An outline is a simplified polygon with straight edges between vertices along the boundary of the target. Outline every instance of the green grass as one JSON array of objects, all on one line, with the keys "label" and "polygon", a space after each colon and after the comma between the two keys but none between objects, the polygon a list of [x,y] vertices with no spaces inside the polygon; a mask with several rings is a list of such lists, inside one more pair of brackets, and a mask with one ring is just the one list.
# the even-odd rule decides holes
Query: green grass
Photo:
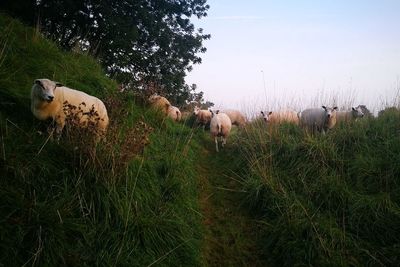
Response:
[{"label": "green grass", "polygon": [[[180,125],[147,108],[142,100],[129,93],[116,93],[117,84],[106,76],[94,59],[84,55],[64,52],[37,32],[8,17],[0,15],[0,195],[0,266],[57,266],[61,265],[76,266],[204,266],[258,266],[322,266],[397,266],[400,259],[400,156],[400,114],[396,109],[389,110],[380,117],[361,120],[351,125],[339,125],[326,135],[310,136],[294,125],[282,125],[272,132],[268,131],[262,121],[255,121],[245,128],[232,134],[226,147],[218,154],[214,152],[214,144],[208,134],[193,128],[193,117]],[[95,146],[88,131],[67,126],[59,143],[48,141],[49,122],[39,122],[30,112],[30,90],[34,79],[47,77],[101,98],[107,106],[111,123],[105,140]]]},{"label": "green grass", "polygon": [[[117,94],[115,82],[106,77],[95,60],[87,56],[60,51],[57,46],[41,37],[35,30],[25,27],[17,21],[1,15],[0,53],[0,176],[0,266],[62,266],[145,266],[149,265],[182,266],[201,266],[200,252],[202,232],[199,210],[195,162],[199,144],[200,136],[187,126],[163,119],[158,113],[148,109],[131,94]],[[37,121],[30,112],[30,89],[35,79],[44,77],[59,81],[70,87],[84,91],[103,99],[108,109],[111,123],[105,141],[94,146],[87,131],[67,127],[59,144],[48,140],[47,127],[51,124]]]},{"label": "green grass", "polygon": [[400,112],[392,112],[381,117],[361,120],[354,123],[339,125],[326,135],[310,136],[294,125],[282,125],[274,132],[269,132],[261,122],[254,123],[247,128],[246,132],[238,136],[237,154],[243,153],[242,161],[247,165],[241,172],[243,187],[246,193],[242,200],[262,226],[258,242],[263,249],[264,259],[268,260],[271,266],[395,266],[399,263],[400,247],[400,164]]},{"label": "green grass", "polygon": [[207,136],[208,138],[204,140],[204,147],[198,158],[199,162],[200,198],[204,229],[204,239],[202,252],[204,260],[205,266],[265,266],[264,262],[259,259],[260,250],[255,242],[257,233],[256,229],[257,225],[248,214],[247,210],[242,208],[239,204],[243,193],[241,189],[241,183],[239,182],[234,170],[240,168],[241,160],[234,152],[234,145],[229,138],[227,145],[217,153],[215,147],[213,140]]}]

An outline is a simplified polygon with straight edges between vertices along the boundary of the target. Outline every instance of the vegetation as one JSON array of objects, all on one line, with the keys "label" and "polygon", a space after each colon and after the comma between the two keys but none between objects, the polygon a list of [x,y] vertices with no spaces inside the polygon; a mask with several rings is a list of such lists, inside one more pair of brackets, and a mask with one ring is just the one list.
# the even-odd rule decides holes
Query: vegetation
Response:
[{"label": "vegetation", "polygon": [[398,234],[400,230],[400,160],[398,156],[400,152],[400,112],[392,110],[377,119],[371,118],[360,120],[352,124],[341,124],[326,135],[309,135],[294,125],[282,125],[276,129],[267,130],[261,121],[252,123],[244,133],[237,137],[240,144],[237,148],[237,154],[245,155],[243,160],[247,166],[240,171],[245,192],[242,197],[245,206],[251,210],[254,217],[261,224],[261,233],[258,241],[264,252],[264,258],[273,266],[398,266],[400,251],[400,239]]},{"label": "vegetation", "polygon": [[[201,262],[200,251],[202,231],[200,226],[196,173],[192,163],[199,147],[190,128],[164,119],[154,111],[147,109],[139,98],[131,94],[117,94],[115,82],[107,78],[96,61],[87,56],[62,52],[52,43],[41,37],[39,33],[6,16],[0,16],[0,49],[1,53],[0,66],[0,156],[0,218],[0,264],[6,266],[58,266],[62,265],[75,266],[145,266],[155,264],[182,266],[198,266]],[[47,131],[51,131],[51,123],[37,121],[30,112],[30,89],[34,79],[48,77],[102,98],[108,107],[111,124],[105,141],[95,145],[91,138],[90,129],[66,128],[60,143],[50,142]]]},{"label": "vegetation", "polygon": [[234,144],[229,140],[227,145],[218,153],[215,152],[215,146],[208,136],[204,143],[202,151],[198,156],[198,168],[200,188],[199,192],[200,196],[200,203],[202,214],[202,222],[204,226],[202,253],[204,260],[204,266],[266,266],[265,262],[261,258],[261,249],[256,242],[258,233],[258,224],[253,220],[248,211],[239,205],[243,193],[242,186],[236,175],[231,171],[242,168],[244,163],[242,158],[238,156],[235,152]]},{"label": "vegetation", "polygon": [[[309,135],[299,128],[286,124],[269,130],[261,120],[255,120],[242,130],[234,130],[226,148],[216,155],[213,143],[205,133],[193,129],[193,117],[178,125],[147,108],[144,99],[130,92],[118,93],[116,82],[108,78],[94,59],[86,55],[62,51],[53,43],[43,38],[40,33],[4,15],[0,15],[0,197],[0,265],[9,266],[31,265],[36,266],[150,266],[154,265],[175,266],[259,266],[339,266],[398,266],[400,251],[400,157],[400,111],[396,108],[388,108],[377,118],[370,117],[350,124],[341,124],[326,135]],[[35,78],[49,78],[99,97],[105,101],[111,122],[105,141],[94,144],[91,129],[73,128],[74,120],[70,120],[59,143],[49,141],[52,123],[35,120],[30,111],[30,89]]]},{"label": "vegetation", "polygon": [[66,0],[59,1],[45,0],[38,1],[34,0],[1,1],[0,9],[12,14],[32,26],[37,26],[49,38],[55,41],[68,51],[73,50],[80,50],[97,58],[110,76],[132,89],[139,89],[138,84],[146,86],[150,83],[156,84],[176,104],[182,105],[185,100],[193,100],[197,95],[194,91],[195,87],[186,85],[184,79],[192,64],[200,63],[201,59],[198,54],[206,51],[202,41],[211,38],[209,34],[204,34],[202,29],[196,29],[190,20],[193,16],[199,19],[207,15],[208,6],[204,0],[167,1],[143,0],[101,0],[97,1],[83,0],[76,1]]}]

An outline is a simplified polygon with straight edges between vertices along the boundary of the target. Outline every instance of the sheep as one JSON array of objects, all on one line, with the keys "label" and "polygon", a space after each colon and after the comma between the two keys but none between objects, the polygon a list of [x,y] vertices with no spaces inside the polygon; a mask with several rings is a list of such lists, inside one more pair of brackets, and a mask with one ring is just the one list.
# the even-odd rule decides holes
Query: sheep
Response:
[{"label": "sheep", "polygon": [[355,108],[357,109],[360,108],[364,115],[364,117],[371,118],[369,117],[373,117],[373,115],[370,111],[366,106],[367,105],[359,105]]},{"label": "sheep", "polygon": [[226,110],[222,112],[228,115],[228,116],[231,120],[232,125],[235,125],[239,127],[243,127],[245,126],[247,121],[245,116],[239,111],[235,110]]},{"label": "sheep", "polygon": [[303,110],[300,114],[300,124],[302,127],[312,131],[312,132],[317,131],[322,132],[323,134],[334,127],[336,123],[336,115],[337,107],[330,108],[328,107],[322,106],[322,109],[316,108]]},{"label": "sheep", "polygon": [[169,113],[169,108],[171,105],[169,101],[164,97],[161,96],[156,93],[152,95],[151,95],[148,100],[150,104],[153,108],[161,110],[167,117]]},{"label": "sheep", "polygon": [[342,122],[349,122],[355,120],[364,116],[364,114],[361,108],[362,107],[355,107],[357,108],[352,107],[352,110],[348,111],[339,111],[335,112],[337,113],[336,117],[337,123]]},{"label": "sheep", "polygon": [[182,116],[180,111],[179,108],[178,108],[174,106],[169,106],[168,111],[168,116],[173,119],[173,120],[178,122],[179,121],[180,121]]},{"label": "sheep", "polygon": [[[99,134],[105,134],[109,121],[107,110],[104,104],[100,99],[77,90],[69,88],[57,82],[47,79],[36,79],[31,90],[31,111],[36,118],[40,120],[46,120],[50,118],[54,120],[56,124],[56,131],[57,139],[59,139],[63,130],[68,113],[64,106],[67,105],[77,108],[76,110],[80,112],[75,114],[79,115],[79,122],[83,127],[86,126],[90,119],[90,114],[94,114],[98,115],[98,120],[96,126],[99,130]],[[68,110],[73,113],[74,108]]]},{"label": "sheep", "polygon": [[299,123],[299,119],[298,115],[295,111],[287,110],[281,110],[283,111],[271,112],[273,111],[267,112],[260,111],[263,117],[263,118],[267,125],[280,124],[285,122],[288,123],[292,123],[296,125],[300,124]]},{"label": "sheep", "polygon": [[228,115],[224,113],[220,113],[218,109],[216,112],[210,111],[212,116],[210,124],[210,130],[212,137],[214,137],[215,142],[216,146],[216,151],[219,152],[218,145],[218,137],[221,137],[222,143],[222,148],[226,144],[226,140],[231,130],[232,124],[230,119]]},{"label": "sheep", "polygon": [[196,118],[197,125],[202,125],[204,130],[207,125],[210,124],[212,116],[212,113],[208,110],[201,110],[199,107],[195,106],[194,109],[193,113]]}]

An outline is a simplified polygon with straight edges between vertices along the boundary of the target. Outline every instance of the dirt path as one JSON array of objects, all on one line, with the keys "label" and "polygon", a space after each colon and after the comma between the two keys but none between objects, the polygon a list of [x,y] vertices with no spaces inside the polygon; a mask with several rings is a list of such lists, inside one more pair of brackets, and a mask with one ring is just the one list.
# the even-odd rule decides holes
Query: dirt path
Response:
[{"label": "dirt path", "polygon": [[203,216],[203,223],[205,230],[202,255],[206,266],[266,266],[259,259],[255,243],[257,230],[256,229],[257,225],[240,205],[241,185],[231,167],[235,162],[226,157],[230,151],[224,150],[217,154],[210,144],[204,144],[207,146],[203,150],[200,157],[198,169],[200,176],[200,203]]}]

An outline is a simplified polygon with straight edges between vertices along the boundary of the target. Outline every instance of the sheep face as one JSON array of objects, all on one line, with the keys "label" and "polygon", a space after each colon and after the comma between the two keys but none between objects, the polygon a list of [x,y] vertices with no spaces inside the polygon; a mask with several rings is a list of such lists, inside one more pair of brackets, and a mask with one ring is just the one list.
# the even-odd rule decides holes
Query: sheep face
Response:
[{"label": "sheep face", "polygon": [[196,106],[195,105],[193,113],[196,117],[200,111],[200,108]]},{"label": "sheep face", "polygon": [[211,114],[211,117],[212,119],[215,115],[215,113],[211,110],[209,110]]},{"label": "sheep face", "polygon": [[270,121],[270,117],[271,118],[272,111],[268,112],[265,112],[265,114],[262,110],[261,112],[262,116],[263,116],[263,120],[267,123],[271,122]]},{"label": "sheep face", "polygon": [[46,79],[36,79],[34,83],[35,83],[35,88],[37,88],[33,91],[35,96],[36,97],[50,103],[54,100],[54,89],[55,91],[56,87],[59,87],[64,86],[60,83],[56,82]]},{"label": "sheep face", "polygon": [[364,117],[364,114],[361,107],[359,106],[355,108],[353,106],[352,109],[352,114],[353,118],[360,118]]},{"label": "sheep face", "polygon": [[209,111],[211,112],[211,118],[212,118],[217,114],[219,114],[220,110],[217,110],[215,113],[214,111],[210,109]]},{"label": "sheep face", "polygon": [[330,108],[325,106],[322,106],[322,107],[325,111],[326,118],[329,119],[332,117],[334,117],[336,115],[337,107]]},{"label": "sheep face", "polygon": [[323,106],[322,107],[325,111],[325,123],[323,128],[323,133],[328,130],[333,128],[336,124],[337,119],[336,118],[336,112],[338,108],[336,107],[331,108]]}]

